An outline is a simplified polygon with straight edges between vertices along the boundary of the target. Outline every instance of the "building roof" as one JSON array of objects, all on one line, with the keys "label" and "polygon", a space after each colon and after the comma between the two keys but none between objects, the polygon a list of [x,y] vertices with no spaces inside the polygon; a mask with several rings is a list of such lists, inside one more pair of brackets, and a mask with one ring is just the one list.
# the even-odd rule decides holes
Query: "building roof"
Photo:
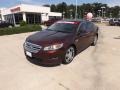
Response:
[{"label": "building roof", "polygon": [[29,12],[42,13],[49,13],[50,11],[50,7],[41,6],[35,5],[24,4],[21,4],[7,8],[1,11],[3,11],[3,14],[8,14],[22,12]]},{"label": "building roof", "polygon": [[23,4],[19,4],[14,6],[1,10],[2,15],[6,15],[15,13],[24,12],[33,13],[37,13],[46,14],[47,15],[48,14],[50,16],[62,16],[62,13],[54,12],[50,12],[50,7],[40,6],[42,5],[37,5]]}]

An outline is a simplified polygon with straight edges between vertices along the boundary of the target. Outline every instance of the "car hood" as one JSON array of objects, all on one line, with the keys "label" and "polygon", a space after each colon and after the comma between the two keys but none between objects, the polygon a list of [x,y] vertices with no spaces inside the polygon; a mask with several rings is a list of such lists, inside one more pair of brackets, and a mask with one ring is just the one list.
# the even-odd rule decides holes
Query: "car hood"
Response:
[{"label": "car hood", "polygon": [[46,44],[58,43],[63,42],[67,39],[69,38],[70,39],[72,37],[73,33],[67,33],[55,31],[46,30],[42,30],[44,31],[41,31],[29,36],[26,40],[26,41],[37,44],[41,45]]}]

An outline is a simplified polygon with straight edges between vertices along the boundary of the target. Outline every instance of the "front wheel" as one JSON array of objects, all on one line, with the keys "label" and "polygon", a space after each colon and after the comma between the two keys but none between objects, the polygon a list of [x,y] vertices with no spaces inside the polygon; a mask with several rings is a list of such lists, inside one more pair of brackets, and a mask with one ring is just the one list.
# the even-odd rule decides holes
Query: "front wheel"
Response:
[{"label": "front wheel", "polygon": [[68,64],[72,62],[74,57],[75,57],[75,48],[72,46],[70,46],[66,51],[65,57],[63,61],[64,64]]}]

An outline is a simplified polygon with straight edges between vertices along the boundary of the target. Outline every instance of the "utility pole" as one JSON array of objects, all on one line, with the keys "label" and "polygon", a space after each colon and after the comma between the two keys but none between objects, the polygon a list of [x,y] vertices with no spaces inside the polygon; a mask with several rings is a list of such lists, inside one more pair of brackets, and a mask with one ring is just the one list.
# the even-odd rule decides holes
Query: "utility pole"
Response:
[{"label": "utility pole", "polygon": [[105,7],[103,7],[105,6],[101,7],[102,11],[102,19],[104,16],[104,11]]},{"label": "utility pole", "polygon": [[106,12],[104,10],[103,15],[104,19],[106,16]]},{"label": "utility pole", "polygon": [[70,19],[72,19],[72,11],[74,10],[70,9],[69,12],[70,10]]},{"label": "utility pole", "polygon": [[112,18],[112,13],[110,13],[110,18]]},{"label": "utility pole", "polygon": [[99,18],[101,15],[100,14],[101,10],[98,10],[99,14]]},{"label": "utility pole", "polygon": [[75,21],[77,18],[77,0],[76,1],[76,6],[75,17]]},{"label": "utility pole", "polygon": [[65,18],[65,12],[63,10],[63,21]]}]

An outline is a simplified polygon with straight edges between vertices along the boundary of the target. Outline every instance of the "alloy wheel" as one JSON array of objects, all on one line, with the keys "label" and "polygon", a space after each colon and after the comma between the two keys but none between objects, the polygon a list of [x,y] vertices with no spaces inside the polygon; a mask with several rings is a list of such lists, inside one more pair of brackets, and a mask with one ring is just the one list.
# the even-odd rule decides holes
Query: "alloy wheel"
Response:
[{"label": "alloy wheel", "polygon": [[65,64],[66,64],[70,63],[73,59],[75,55],[75,51],[74,47],[71,47],[67,49],[65,56]]}]

